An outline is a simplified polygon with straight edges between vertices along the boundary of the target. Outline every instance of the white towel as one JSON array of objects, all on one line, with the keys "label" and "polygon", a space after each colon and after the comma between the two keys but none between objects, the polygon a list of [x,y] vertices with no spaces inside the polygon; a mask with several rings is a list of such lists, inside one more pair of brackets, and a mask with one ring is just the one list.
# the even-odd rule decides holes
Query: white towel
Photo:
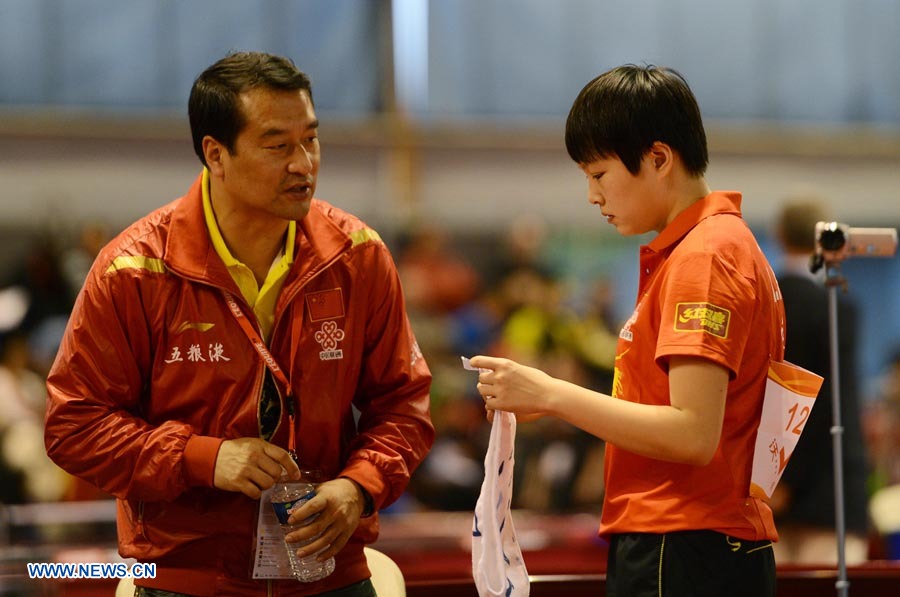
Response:
[{"label": "white towel", "polygon": [[530,592],[529,578],[515,532],[510,509],[513,487],[514,447],[516,420],[512,413],[495,411],[489,444],[485,460],[485,477],[475,509],[473,525],[472,552],[473,577],[480,597],[527,597]]}]

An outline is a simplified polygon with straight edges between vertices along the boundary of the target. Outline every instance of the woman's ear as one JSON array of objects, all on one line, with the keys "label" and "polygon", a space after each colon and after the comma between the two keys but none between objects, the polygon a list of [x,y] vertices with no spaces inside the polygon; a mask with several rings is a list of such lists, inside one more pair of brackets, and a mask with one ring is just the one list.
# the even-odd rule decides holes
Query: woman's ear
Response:
[{"label": "woman's ear", "polygon": [[656,140],[651,146],[647,152],[647,157],[652,168],[663,173],[671,169],[674,158],[674,152],[668,144]]}]

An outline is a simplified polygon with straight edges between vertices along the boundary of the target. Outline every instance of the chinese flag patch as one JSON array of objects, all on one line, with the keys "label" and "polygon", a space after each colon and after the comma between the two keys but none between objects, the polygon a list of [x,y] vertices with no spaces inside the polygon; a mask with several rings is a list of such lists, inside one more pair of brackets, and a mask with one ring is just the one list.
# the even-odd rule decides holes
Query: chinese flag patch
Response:
[{"label": "chinese flag patch", "polygon": [[307,308],[312,322],[317,321],[344,317],[344,306],[341,287],[328,290],[305,294]]}]

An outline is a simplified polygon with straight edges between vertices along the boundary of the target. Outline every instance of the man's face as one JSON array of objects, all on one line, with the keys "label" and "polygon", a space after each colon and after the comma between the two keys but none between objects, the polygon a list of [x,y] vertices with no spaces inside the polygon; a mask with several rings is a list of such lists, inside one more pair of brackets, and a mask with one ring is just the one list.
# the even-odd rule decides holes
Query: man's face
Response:
[{"label": "man's face", "polygon": [[304,91],[285,91],[257,88],[242,93],[239,97],[245,124],[236,139],[232,153],[222,147],[220,165],[213,174],[220,176],[222,196],[213,196],[217,210],[223,201],[228,209],[252,217],[269,217],[284,220],[300,220],[308,213],[315,190],[320,161],[320,150],[318,138],[318,122],[309,95]]},{"label": "man's face", "polygon": [[645,156],[636,175],[630,172],[617,156],[598,159],[580,166],[588,180],[588,202],[600,206],[602,215],[624,236],[637,235],[652,231],[660,231],[665,227],[669,215],[668,210],[655,186],[657,179],[654,175],[652,162],[649,156]]}]

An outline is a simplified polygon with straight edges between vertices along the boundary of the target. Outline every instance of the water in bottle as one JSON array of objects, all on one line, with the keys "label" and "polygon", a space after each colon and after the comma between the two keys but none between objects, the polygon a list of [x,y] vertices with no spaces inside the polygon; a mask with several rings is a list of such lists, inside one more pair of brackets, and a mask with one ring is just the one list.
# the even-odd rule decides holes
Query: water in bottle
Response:
[{"label": "water in bottle", "polygon": [[[304,520],[297,524],[287,523],[290,513],[299,508],[306,502],[315,496],[315,486],[307,480],[293,481],[286,478],[279,479],[276,484],[271,495],[271,502],[282,529],[283,534],[285,535],[310,523],[319,515],[317,514]],[[295,543],[284,542],[287,551],[294,576],[301,582],[313,582],[326,577],[334,571],[335,561],[333,557],[323,561],[317,561],[315,553],[299,559],[296,553],[298,549],[312,542],[316,537],[307,540]]]}]

